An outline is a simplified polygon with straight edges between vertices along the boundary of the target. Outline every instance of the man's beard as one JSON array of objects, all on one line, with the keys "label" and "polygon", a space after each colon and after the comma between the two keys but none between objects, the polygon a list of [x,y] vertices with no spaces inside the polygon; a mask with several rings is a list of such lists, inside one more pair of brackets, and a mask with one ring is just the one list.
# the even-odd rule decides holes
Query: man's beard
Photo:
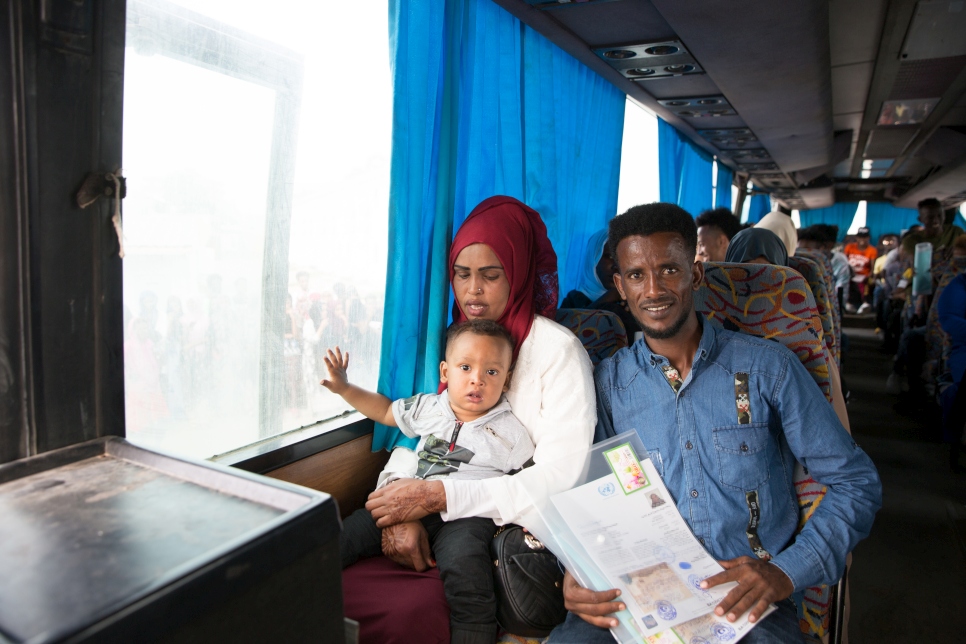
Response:
[{"label": "man's beard", "polygon": [[670,339],[679,333],[688,320],[689,316],[693,314],[693,308],[688,302],[681,315],[671,326],[661,330],[651,328],[646,325],[640,320],[638,320],[644,335],[648,338],[658,340]]}]

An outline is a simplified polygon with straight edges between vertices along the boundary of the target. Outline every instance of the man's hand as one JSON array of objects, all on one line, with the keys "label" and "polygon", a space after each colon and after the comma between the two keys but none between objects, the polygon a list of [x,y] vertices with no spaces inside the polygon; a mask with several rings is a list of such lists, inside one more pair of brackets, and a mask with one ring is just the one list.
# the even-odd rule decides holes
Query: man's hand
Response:
[{"label": "man's hand", "polygon": [[715,608],[715,614],[719,616],[727,615],[727,619],[733,622],[750,609],[748,620],[754,624],[771,603],[789,598],[794,590],[791,580],[780,568],[768,562],[746,556],[730,560],[718,561],[726,571],[709,577],[700,584],[705,589],[733,581],[738,583]]},{"label": "man's hand", "polygon": [[381,543],[382,550],[384,555],[398,564],[421,572],[437,565],[432,557],[426,529],[418,520],[388,527],[382,530]]},{"label": "man's hand", "polygon": [[377,527],[384,528],[401,523],[418,520],[430,514],[442,512],[446,509],[446,500],[443,484],[439,481],[426,481],[414,479],[400,479],[371,493],[365,506],[375,520]]},{"label": "man's hand", "polygon": [[617,626],[618,620],[610,615],[615,612],[625,609],[625,604],[614,601],[620,594],[620,590],[611,590],[595,592],[582,587],[567,571],[564,576],[563,591],[566,608],[594,626],[606,629]]}]

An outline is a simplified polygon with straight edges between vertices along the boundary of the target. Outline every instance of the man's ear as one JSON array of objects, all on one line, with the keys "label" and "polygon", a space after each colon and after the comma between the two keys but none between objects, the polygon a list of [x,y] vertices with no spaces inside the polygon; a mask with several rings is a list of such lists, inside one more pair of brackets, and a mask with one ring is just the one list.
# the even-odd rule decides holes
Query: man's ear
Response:
[{"label": "man's ear", "polygon": [[620,295],[622,300],[627,300],[624,290],[622,282],[622,275],[618,272],[614,272],[614,283]]},{"label": "man's ear", "polygon": [[440,366],[440,383],[447,383],[448,379],[447,378],[447,373],[448,369],[446,361],[441,361]]},{"label": "man's ear", "polygon": [[694,262],[692,265],[692,290],[697,291],[701,286],[704,280],[704,267],[703,262]]}]

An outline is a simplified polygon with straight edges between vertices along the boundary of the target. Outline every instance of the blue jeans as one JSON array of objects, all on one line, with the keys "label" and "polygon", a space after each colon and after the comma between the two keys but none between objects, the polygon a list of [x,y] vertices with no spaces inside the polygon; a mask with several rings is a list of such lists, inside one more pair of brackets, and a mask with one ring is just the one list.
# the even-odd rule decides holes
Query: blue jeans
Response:
[{"label": "blue jeans", "polygon": [[[741,640],[741,644],[791,644],[803,643],[807,641],[800,631],[797,610],[794,604],[789,598],[776,604],[777,610],[760,622]],[[572,613],[568,613],[566,621],[554,629],[545,644],[613,644],[615,640],[609,631],[591,625]]]}]

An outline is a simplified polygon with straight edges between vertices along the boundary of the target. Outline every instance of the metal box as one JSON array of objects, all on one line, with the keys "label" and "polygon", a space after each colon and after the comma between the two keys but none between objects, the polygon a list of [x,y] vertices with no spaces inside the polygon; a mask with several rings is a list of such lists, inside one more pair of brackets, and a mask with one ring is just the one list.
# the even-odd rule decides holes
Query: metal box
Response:
[{"label": "metal box", "polygon": [[338,536],[342,528],[336,502],[326,494],[206,462],[192,462],[141,449],[117,438],[100,439],[0,466],[0,642],[27,643],[74,642],[343,642],[344,633]]}]

